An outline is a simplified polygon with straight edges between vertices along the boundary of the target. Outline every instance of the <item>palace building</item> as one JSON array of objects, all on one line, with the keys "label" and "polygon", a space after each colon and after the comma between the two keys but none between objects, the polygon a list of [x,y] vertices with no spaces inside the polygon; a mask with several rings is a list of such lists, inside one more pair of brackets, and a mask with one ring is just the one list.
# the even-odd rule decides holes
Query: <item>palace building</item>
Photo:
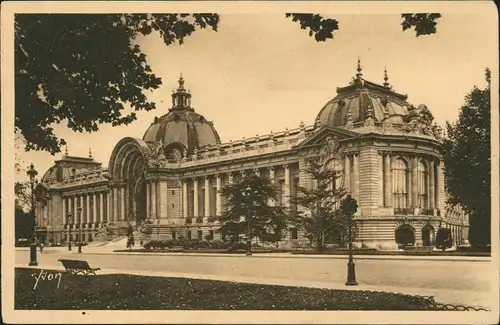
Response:
[{"label": "palace building", "polygon": [[[172,105],[166,114],[154,120],[141,138],[127,137],[120,140],[112,151],[107,168],[90,157],[74,157],[67,154],[55,163],[44,175],[36,189],[38,231],[46,241],[61,243],[76,239],[79,233],[86,242],[105,241],[125,237],[129,226],[148,225],[150,238],[219,238],[217,216],[224,212],[225,203],[218,191],[226,185],[237,181],[248,172],[271,178],[279,190],[279,198],[271,204],[286,206],[292,214],[301,209],[290,202],[290,198],[296,195],[298,186],[311,187],[314,183],[305,171],[309,158],[318,157],[342,176],[334,186],[346,188],[357,201],[359,206],[356,216],[359,231],[357,241],[364,246],[381,248],[397,246],[396,235],[400,230],[413,236],[415,245],[430,245],[439,227],[451,228],[455,245],[467,244],[468,216],[457,207],[447,206],[441,149],[441,131],[426,105],[414,106],[407,101],[407,96],[393,91],[386,74],[381,85],[364,79],[358,60],[357,74],[348,85],[337,88],[337,95],[320,109],[313,124],[245,139],[223,143],[212,122],[191,106],[191,96],[181,75],[177,91],[172,92]],[[284,245],[307,240],[300,233],[291,227]]]}]

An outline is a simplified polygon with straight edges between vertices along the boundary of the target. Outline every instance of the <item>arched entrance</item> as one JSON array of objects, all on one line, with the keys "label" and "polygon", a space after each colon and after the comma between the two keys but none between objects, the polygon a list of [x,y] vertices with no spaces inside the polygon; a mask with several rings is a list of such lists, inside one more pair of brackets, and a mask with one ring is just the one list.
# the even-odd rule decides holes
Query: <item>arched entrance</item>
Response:
[{"label": "arched entrance", "polygon": [[434,227],[429,224],[422,228],[422,242],[423,246],[433,246],[435,240],[434,235]]},{"label": "arched entrance", "polygon": [[395,240],[398,245],[398,246],[402,247],[409,246],[413,246],[415,243],[415,232],[413,227],[409,225],[405,224],[398,227],[395,231]]}]

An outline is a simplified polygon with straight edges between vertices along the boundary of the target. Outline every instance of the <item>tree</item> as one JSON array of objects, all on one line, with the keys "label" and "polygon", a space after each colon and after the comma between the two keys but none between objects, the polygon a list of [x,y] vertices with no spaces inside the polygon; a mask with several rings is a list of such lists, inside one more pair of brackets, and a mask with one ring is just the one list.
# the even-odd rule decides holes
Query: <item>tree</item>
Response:
[{"label": "tree", "polygon": [[[15,20],[15,129],[23,138],[26,150],[43,150],[55,154],[61,151],[60,147],[66,143],[63,138],[58,138],[53,132],[53,124],[65,123],[69,129],[79,132],[97,132],[100,124],[127,125],[137,119],[135,111],[155,109],[157,105],[147,99],[146,91],[158,88],[162,82],[153,72],[144,53],[135,41],[138,35],[159,35],[167,46],[176,42],[182,44],[185,38],[197,30],[208,28],[217,31],[220,16],[216,14],[88,14],[84,15],[68,14],[17,14]],[[290,17],[319,42],[333,38],[333,33],[339,29],[339,21],[316,14],[287,13],[285,17]],[[415,28],[417,36],[435,33],[436,20],[440,14],[403,14],[403,30]],[[124,115],[125,106],[130,106],[134,111]]]},{"label": "tree", "polygon": [[333,187],[333,181],[342,177],[334,170],[324,166],[316,159],[311,159],[305,173],[317,184],[312,188],[299,186],[297,196],[290,200],[305,209],[298,211],[291,221],[293,225],[304,232],[306,237],[310,240],[311,244],[315,244],[317,249],[320,251],[324,248],[325,242],[325,238],[337,227],[344,231],[344,221],[339,210],[340,201],[346,196],[346,190],[342,188],[338,189]]},{"label": "tree", "polygon": [[449,196],[448,200],[450,204],[460,204],[470,217],[469,240],[473,246],[485,246],[491,243],[491,189],[490,132],[491,106],[490,101],[491,75],[490,70],[486,68],[485,77],[487,84],[486,89],[481,89],[475,86],[470,93],[466,95],[464,104],[460,110],[458,121],[446,124],[447,136],[443,145],[444,149],[445,183]]},{"label": "tree", "polygon": [[[284,232],[287,228],[287,214],[284,208],[270,205],[269,200],[276,200],[278,191],[268,178],[261,177],[254,175],[246,175],[241,181],[225,186],[221,191],[221,196],[227,200],[227,211],[220,216],[219,219],[221,225],[218,231],[222,233],[234,243],[240,242],[242,238],[250,241],[254,238],[258,238],[264,242],[277,243],[283,238]],[[248,233],[249,221],[250,223],[250,233]]]},{"label": "tree", "polygon": [[33,236],[34,228],[34,219],[30,214],[25,212],[22,207],[17,204],[15,206],[15,237],[16,241],[21,238],[29,239]]},{"label": "tree", "polygon": [[191,35],[196,29],[210,27],[215,30],[219,19],[218,14],[91,14],[85,15],[63,14],[18,14],[15,20],[15,127],[24,137],[27,150],[46,150],[54,154],[60,151],[60,146],[65,144],[65,140],[55,136],[51,125],[55,123],[66,123],[69,129],[80,132],[90,132],[99,130],[99,124],[126,125],[137,119],[135,112],[123,116],[125,104],[130,105],[135,111],[155,109],[155,104],[147,99],[145,91],[158,88],[162,81],[154,74],[146,61],[146,56],[134,41],[138,35],[149,35],[154,32],[162,38],[167,46],[175,42],[182,43],[185,37]]}]

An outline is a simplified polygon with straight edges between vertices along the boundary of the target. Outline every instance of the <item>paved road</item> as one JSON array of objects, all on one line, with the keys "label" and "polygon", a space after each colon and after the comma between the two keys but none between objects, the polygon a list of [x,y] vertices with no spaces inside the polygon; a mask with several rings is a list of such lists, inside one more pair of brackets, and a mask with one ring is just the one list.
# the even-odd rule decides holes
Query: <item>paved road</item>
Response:
[{"label": "paved road", "polygon": [[[160,256],[124,254],[116,255],[86,254],[71,254],[74,259],[81,258],[89,261],[91,265],[105,269],[120,269],[124,270],[198,274],[223,276],[261,278],[295,281],[334,282],[341,283],[345,282],[346,272],[346,261],[342,259],[312,258],[276,258],[253,256],[194,256],[187,254]],[[481,292],[490,291],[491,263],[487,262],[453,261],[390,260],[356,260],[356,274],[358,282],[363,285],[380,286],[463,290]],[[59,266],[57,259],[68,255],[67,251],[47,251],[43,254],[38,254],[40,267],[46,265]],[[16,265],[28,264],[29,255],[27,251],[16,251]]]}]

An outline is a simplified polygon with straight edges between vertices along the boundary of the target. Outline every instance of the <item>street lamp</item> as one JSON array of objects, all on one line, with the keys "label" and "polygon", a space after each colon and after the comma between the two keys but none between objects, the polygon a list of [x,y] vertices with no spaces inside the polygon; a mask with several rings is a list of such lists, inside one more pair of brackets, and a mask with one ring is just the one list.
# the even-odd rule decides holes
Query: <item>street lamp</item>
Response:
[{"label": "street lamp", "polygon": [[68,235],[68,250],[70,251],[72,250],[71,239],[71,229],[72,225],[71,221],[72,215],[69,211],[67,217]]},{"label": "street lamp", "polygon": [[36,248],[37,250],[36,231],[37,223],[35,214],[35,210],[34,189],[37,182],[36,177],[38,173],[34,168],[33,162],[30,167],[26,174],[30,177],[31,193],[31,214],[33,218],[33,226],[34,224],[32,239],[30,246],[30,261],[29,266],[38,266],[37,259],[37,255]]},{"label": "street lamp", "polygon": [[342,201],[341,209],[348,222],[348,228],[349,250],[349,257],[347,265],[347,280],[345,285],[356,285],[358,284],[356,280],[355,271],[355,265],[353,260],[352,243],[352,229],[353,225],[352,223],[354,215],[357,210],[357,204],[356,200],[352,198],[350,194]]},{"label": "street lamp", "polygon": [[78,225],[79,223],[78,230],[78,253],[82,253],[82,247],[81,232],[81,228],[82,226],[81,221],[81,217],[82,207],[80,206],[79,205],[77,209],[78,215]]}]

